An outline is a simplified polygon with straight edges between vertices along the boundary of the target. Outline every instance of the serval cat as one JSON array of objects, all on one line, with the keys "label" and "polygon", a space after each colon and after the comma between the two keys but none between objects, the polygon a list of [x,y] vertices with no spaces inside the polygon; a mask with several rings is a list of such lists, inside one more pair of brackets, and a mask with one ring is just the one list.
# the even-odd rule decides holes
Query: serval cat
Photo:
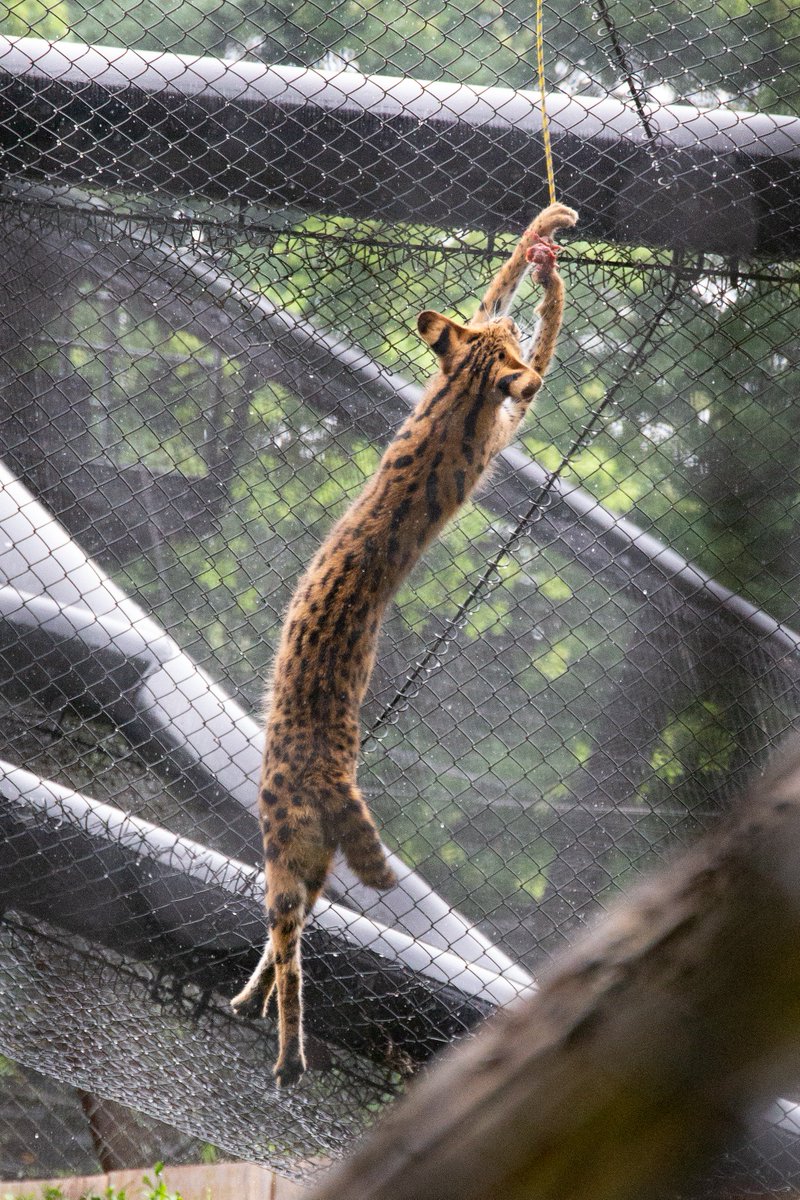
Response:
[{"label": "serval cat", "polygon": [[[361,494],[331,530],[299,582],[286,615],[273,672],[258,808],[264,844],[269,939],[257,968],[232,1005],[237,1010],[258,996],[264,1014],[274,988],[278,1000],[279,1054],[274,1070],[278,1087],[295,1082],[305,1070],[302,1023],[300,942],[303,925],[325,882],[335,850],[340,846],[350,867],[366,885],[385,890],[396,882],[356,779],[360,708],[374,663],[379,628],[384,610],[425,548],[470,495],[493,457],[509,443],[539,388],[552,358],[562,318],[565,289],[556,268],[555,230],[576,224],[576,212],[554,203],[536,217],[490,285],[473,319],[464,326],[432,310],[419,314],[417,329],[438,360],[438,369],[413,414],[406,420]],[[525,359],[516,325],[506,314],[530,265],[544,290],[530,356]]]}]

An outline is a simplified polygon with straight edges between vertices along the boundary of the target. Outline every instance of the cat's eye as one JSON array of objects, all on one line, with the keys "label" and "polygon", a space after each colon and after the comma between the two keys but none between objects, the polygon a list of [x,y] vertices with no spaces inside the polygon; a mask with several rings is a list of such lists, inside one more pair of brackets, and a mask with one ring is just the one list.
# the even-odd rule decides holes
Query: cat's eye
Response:
[{"label": "cat's eye", "polygon": [[506,352],[502,350],[498,352],[497,357],[499,361],[504,361],[506,358]]}]

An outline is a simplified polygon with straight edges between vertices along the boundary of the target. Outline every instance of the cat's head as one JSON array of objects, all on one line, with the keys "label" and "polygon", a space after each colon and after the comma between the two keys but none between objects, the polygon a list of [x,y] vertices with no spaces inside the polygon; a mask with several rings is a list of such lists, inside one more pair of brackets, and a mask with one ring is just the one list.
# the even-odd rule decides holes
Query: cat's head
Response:
[{"label": "cat's head", "polygon": [[490,393],[494,392],[498,400],[507,397],[517,400],[529,400],[541,386],[541,377],[522,357],[519,330],[511,318],[505,317],[476,326],[463,325],[435,311],[427,310],[419,314],[417,321],[418,332],[437,357],[441,371],[450,377],[463,373],[469,376],[464,382],[477,382]]}]

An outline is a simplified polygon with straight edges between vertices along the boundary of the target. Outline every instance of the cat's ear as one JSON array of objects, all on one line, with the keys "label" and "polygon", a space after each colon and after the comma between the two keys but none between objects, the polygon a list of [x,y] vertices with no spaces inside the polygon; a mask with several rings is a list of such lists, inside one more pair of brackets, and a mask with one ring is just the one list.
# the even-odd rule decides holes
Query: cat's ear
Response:
[{"label": "cat's ear", "polygon": [[438,357],[442,358],[455,350],[458,345],[469,339],[468,331],[456,322],[432,310],[426,310],[419,314],[417,320],[417,327],[420,335]]}]

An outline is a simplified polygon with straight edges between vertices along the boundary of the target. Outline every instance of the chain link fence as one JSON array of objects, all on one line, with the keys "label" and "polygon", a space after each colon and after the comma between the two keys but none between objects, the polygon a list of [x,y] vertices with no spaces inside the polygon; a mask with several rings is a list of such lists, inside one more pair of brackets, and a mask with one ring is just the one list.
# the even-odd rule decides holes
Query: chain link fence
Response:
[{"label": "chain link fence", "polygon": [[[586,921],[655,858],[712,821],[795,721],[800,704],[798,481],[800,346],[800,16],[790,4],[548,3],[544,19],[548,99],[559,199],[581,209],[581,224],[560,259],[569,295],[558,361],[516,446],[502,457],[489,483],[426,556],[390,612],[364,715],[363,789],[404,875],[397,891],[378,898],[338,868],[305,938],[312,1071],[286,1096],[272,1090],[273,1023],[235,1020],[227,1010],[264,940],[255,798],[263,688],[291,587],[333,518],[360,489],[432,366],[413,330],[416,311],[430,306],[464,317],[546,195],[532,7],[516,2],[277,3],[17,0],[0,20],[0,446],[1,883],[0,888],[0,1173],[7,1178],[85,1171],[114,1157],[88,1116],[91,1105],[124,1104],[141,1156],[193,1160],[209,1145],[301,1177],[345,1149],[420,1063],[519,992]],[[787,1100],[726,1176],[753,1191],[800,1186],[796,1109]],[[518,324],[533,326],[533,288],[516,305]]]}]

